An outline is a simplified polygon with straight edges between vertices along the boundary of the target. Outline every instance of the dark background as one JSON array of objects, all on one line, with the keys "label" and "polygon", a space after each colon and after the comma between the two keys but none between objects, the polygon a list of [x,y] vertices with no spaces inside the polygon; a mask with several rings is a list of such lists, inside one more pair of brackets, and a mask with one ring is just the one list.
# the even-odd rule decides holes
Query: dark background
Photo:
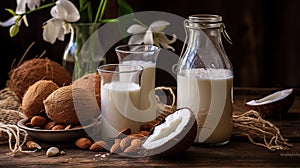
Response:
[{"label": "dark background", "polygon": [[[300,25],[299,21],[300,11],[300,0],[183,0],[174,0],[170,1],[156,0],[147,1],[145,0],[126,0],[135,11],[160,11],[172,13],[186,18],[190,15],[203,13],[218,14],[223,16],[223,21],[226,25],[227,30],[235,44],[230,45],[224,41],[224,46],[228,56],[233,64],[235,77],[234,82],[234,86],[251,87],[300,87],[300,57],[297,50],[300,49],[299,38],[300,40]],[[8,78],[8,74],[15,60],[15,65],[19,62],[22,56],[31,43],[36,42],[26,55],[25,59],[29,59],[41,55],[43,51],[47,51],[44,56],[61,63],[62,59],[62,54],[67,41],[62,42],[58,41],[52,45],[42,40],[42,32],[41,25],[50,18],[49,11],[45,10],[28,16],[29,23],[29,27],[22,26],[18,35],[12,38],[9,37],[9,28],[5,27],[0,27],[0,72],[0,87],[3,88]],[[0,3],[0,20],[4,21],[12,16],[3,8],[10,8],[15,9],[15,0],[2,0]],[[109,0],[106,16],[111,17],[116,16],[117,8],[115,0]],[[176,50],[181,50],[181,46],[177,46]]]}]

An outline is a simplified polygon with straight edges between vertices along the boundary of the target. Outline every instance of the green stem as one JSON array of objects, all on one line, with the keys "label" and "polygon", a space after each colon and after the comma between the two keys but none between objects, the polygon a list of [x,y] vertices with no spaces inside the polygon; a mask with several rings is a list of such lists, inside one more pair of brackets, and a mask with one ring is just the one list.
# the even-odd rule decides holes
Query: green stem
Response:
[{"label": "green stem", "polygon": [[102,18],[101,23],[107,23],[114,22],[118,22],[120,20],[116,19],[103,19]]},{"label": "green stem", "polygon": [[104,1],[105,0],[101,0],[99,4],[97,12],[95,18],[94,23],[97,23],[99,17],[101,12]]},{"label": "green stem", "polygon": [[139,20],[135,18],[134,17],[134,21],[143,26],[143,27],[147,27],[147,25],[146,25]]},{"label": "green stem", "polygon": [[40,10],[46,8],[51,7],[55,5],[55,2],[51,3],[50,3],[39,7],[32,10],[26,12],[20,15],[26,15]]},{"label": "green stem", "polygon": [[104,1],[100,15],[99,20],[97,21],[101,21],[103,17],[106,7],[107,3],[107,0],[104,0]]}]

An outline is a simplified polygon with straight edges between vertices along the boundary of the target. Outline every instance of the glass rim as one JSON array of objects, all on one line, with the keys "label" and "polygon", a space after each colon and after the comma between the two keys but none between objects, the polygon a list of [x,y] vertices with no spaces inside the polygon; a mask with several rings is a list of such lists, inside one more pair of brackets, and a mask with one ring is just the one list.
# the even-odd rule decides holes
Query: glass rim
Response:
[{"label": "glass rim", "polygon": [[215,14],[193,14],[195,15],[190,15],[188,18],[189,21],[196,22],[202,22],[200,23],[204,22],[213,23],[218,22],[222,22],[222,16]]},{"label": "glass rim", "polygon": [[[142,66],[138,65],[121,64],[103,64],[105,65],[100,65],[97,69],[98,72],[101,73],[99,72],[104,73],[116,73],[114,74],[129,73],[137,72],[141,71],[141,72],[145,69]],[[132,70],[116,71],[116,69],[117,67],[134,67],[136,68]],[[104,69],[102,68],[112,67],[110,66],[114,66],[115,68],[114,70],[110,70]]]},{"label": "glass rim", "polygon": [[[154,52],[160,49],[157,46],[149,44],[124,44],[126,45],[121,45],[116,47],[115,50],[116,52],[125,53],[145,53]],[[151,46],[150,50],[144,51],[140,51],[138,50],[134,51],[130,51],[121,49],[121,48],[126,47],[135,47],[139,46],[137,47],[144,46]]]}]

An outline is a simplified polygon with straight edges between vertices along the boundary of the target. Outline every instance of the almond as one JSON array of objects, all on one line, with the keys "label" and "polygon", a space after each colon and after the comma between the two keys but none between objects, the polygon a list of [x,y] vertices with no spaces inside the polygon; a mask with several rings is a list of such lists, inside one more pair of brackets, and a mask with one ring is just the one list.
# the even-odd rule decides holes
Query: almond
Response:
[{"label": "almond", "polygon": [[95,142],[90,146],[89,150],[94,151],[106,151],[108,148],[108,143],[104,141],[98,141],[96,142]]},{"label": "almond", "polygon": [[138,147],[136,146],[131,146],[127,147],[124,151],[124,153],[136,153],[138,151]]},{"label": "almond", "polygon": [[81,138],[77,140],[76,140],[75,144],[78,148],[85,149],[90,148],[90,147],[92,144],[91,140],[90,140],[87,138]]},{"label": "almond", "polygon": [[112,154],[116,153],[121,152],[120,145],[120,143],[115,143],[110,149],[110,153]]},{"label": "almond", "polygon": [[142,143],[142,140],[140,139],[133,139],[131,142],[131,146],[141,147]]},{"label": "almond", "polygon": [[35,116],[31,118],[30,122],[33,127],[40,127],[41,128],[45,126],[47,122],[47,119],[41,116]]},{"label": "almond", "polygon": [[44,127],[45,128],[43,129],[50,130],[54,127],[56,123],[53,121],[51,121],[47,123]]},{"label": "almond", "polygon": [[27,148],[32,150],[36,150],[36,149],[40,150],[41,148],[41,146],[35,142],[33,141],[27,141],[26,144]]},{"label": "almond", "polygon": [[71,124],[67,125],[64,129],[64,130],[68,130],[72,128],[72,125]]},{"label": "almond", "polygon": [[54,128],[53,126],[51,130],[64,130],[65,126],[63,125],[55,125]]},{"label": "almond", "polygon": [[122,139],[116,139],[115,138],[114,143],[120,143]]},{"label": "almond", "polygon": [[124,150],[125,149],[129,146],[130,146],[130,145],[132,138],[128,136],[124,138],[123,138],[120,143],[120,148],[123,152]]}]

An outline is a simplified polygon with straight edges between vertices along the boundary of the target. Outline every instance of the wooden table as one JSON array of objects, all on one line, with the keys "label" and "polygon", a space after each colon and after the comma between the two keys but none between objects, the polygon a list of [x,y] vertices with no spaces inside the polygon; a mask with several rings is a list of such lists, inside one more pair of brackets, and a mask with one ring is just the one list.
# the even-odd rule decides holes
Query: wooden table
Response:
[{"label": "wooden table", "polygon": [[[61,150],[65,151],[65,155],[54,157],[47,157],[45,154],[47,148],[54,145],[46,144],[41,144],[44,150],[29,154],[20,154],[13,157],[5,154],[10,151],[6,145],[0,145],[0,167],[58,167],[56,166],[65,167],[199,167],[203,166],[208,167],[224,166],[229,167],[239,167],[243,166],[252,167],[300,167],[300,90],[296,89],[296,96],[295,101],[287,116],[280,120],[269,120],[279,128],[283,136],[288,139],[293,146],[290,150],[284,151],[278,151],[272,152],[263,147],[252,144],[248,139],[233,137],[230,143],[226,145],[217,147],[204,147],[194,146],[190,147],[184,155],[176,158],[152,158],[148,157],[138,158],[133,158],[117,155],[111,155],[102,159],[98,152],[94,152],[86,150],[81,150],[77,148],[72,144],[63,144],[57,145]],[[247,111],[244,104],[247,100],[259,98],[280,89],[276,88],[269,89],[259,88],[235,88],[234,93],[234,113],[239,113]]]}]

